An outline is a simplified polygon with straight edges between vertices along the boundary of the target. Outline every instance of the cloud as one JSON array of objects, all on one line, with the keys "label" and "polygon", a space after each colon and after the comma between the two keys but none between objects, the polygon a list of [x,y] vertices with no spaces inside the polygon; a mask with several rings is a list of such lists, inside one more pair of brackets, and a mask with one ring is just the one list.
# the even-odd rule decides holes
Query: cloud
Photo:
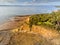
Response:
[{"label": "cloud", "polygon": [[36,0],[33,0],[34,3]]},{"label": "cloud", "polygon": [[17,2],[17,0],[0,0],[0,5],[11,5]]},{"label": "cloud", "polygon": [[58,2],[60,2],[60,0],[0,0],[0,5],[50,5],[54,4],[55,5],[54,1],[55,2],[56,2],[57,6],[59,4],[60,6],[60,3],[57,3]]},{"label": "cloud", "polygon": [[15,2],[17,0],[0,0],[1,3],[10,2]]}]

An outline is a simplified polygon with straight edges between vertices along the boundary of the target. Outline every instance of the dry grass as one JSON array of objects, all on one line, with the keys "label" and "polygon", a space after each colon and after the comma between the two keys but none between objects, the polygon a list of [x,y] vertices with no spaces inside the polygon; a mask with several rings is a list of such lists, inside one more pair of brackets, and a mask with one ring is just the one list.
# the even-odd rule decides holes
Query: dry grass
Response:
[{"label": "dry grass", "polygon": [[44,38],[38,34],[26,33],[28,32],[23,33],[19,32],[20,33],[15,33],[11,38],[10,43],[7,45],[53,45],[51,43]]}]

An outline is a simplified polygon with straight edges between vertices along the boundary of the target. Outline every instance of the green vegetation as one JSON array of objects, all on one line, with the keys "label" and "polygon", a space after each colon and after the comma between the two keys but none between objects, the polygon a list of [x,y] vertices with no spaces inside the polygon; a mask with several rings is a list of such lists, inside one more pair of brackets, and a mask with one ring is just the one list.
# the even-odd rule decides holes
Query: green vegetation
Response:
[{"label": "green vegetation", "polygon": [[29,21],[30,23],[30,28],[32,28],[32,25],[43,25],[53,29],[55,29],[59,31],[60,29],[60,11],[56,12],[55,12],[44,14],[36,14],[31,16]]}]

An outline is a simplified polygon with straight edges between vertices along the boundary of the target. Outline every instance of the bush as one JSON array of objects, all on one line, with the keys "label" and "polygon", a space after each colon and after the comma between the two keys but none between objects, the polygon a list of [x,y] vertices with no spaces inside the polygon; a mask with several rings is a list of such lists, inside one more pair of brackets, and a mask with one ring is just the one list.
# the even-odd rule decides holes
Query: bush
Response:
[{"label": "bush", "polygon": [[[57,30],[60,30],[60,26],[59,27],[60,24],[60,12],[51,12],[53,13],[48,14],[50,13],[46,14],[36,14],[31,16],[30,19],[30,27],[32,27],[32,25],[46,25],[48,28],[48,26],[53,28],[56,29],[55,27],[57,27]],[[56,26],[57,24],[58,26]],[[59,25],[58,25],[58,24],[59,24]]]}]

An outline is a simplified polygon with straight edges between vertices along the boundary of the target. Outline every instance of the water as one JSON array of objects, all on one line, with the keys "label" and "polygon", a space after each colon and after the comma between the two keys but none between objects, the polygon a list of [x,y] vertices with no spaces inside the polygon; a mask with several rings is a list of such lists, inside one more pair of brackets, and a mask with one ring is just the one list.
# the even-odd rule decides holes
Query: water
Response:
[{"label": "water", "polygon": [[10,16],[20,15],[33,14],[48,13],[54,10],[57,10],[57,8],[53,6],[49,5],[45,5],[37,6],[11,6],[7,5],[9,6],[0,6],[0,23],[2,23],[7,20]]}]

